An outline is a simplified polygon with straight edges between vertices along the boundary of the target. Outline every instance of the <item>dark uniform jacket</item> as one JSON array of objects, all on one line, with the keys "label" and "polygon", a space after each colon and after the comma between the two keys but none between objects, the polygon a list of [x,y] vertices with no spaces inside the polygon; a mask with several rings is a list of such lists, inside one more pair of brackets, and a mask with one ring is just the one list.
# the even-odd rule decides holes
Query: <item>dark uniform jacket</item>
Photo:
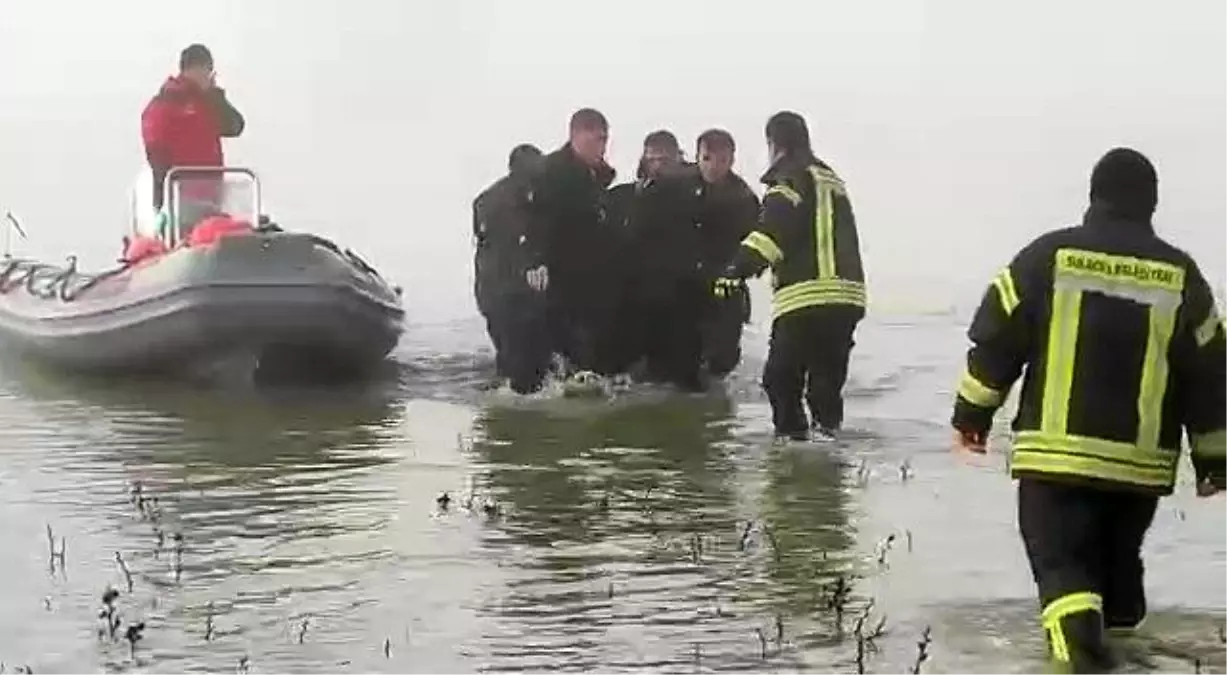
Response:
[{"label": "dark uniform jacket", "polygon": [[830,167],[814,157],[783,157],[761,178],[769,187],[764,195],[760,219],[756,229],[744,239],[727,276],[738,278],[756,275],[769,265],[773,272],[773,319],[811,306],[849,306],[863,309],[866,304],[865,280],[855,219],[845,185]]},{"label": "dark uniform jacket", "polygon": [[568,144],[546,156],[531,184],[532,199],[530,228],[527,240],[535,262],[549,267],[550,295],[568,305],[606,302],[617,289],[612,277],[617,271],[617,256],[610,254],[620,246],[621,233],[609,213],[607,188],[616,172],[606,165],[595,170],[582,162]]},{"label": "dark uniform jacket", "polygon": [[702,229],[701,246],[701,258],[707,274],[714,279],[732,262],[742,241],[756,228],[760,205],[756,195],[739,175],[732,173],[720,183],[710,184],[704,181],[696,169],[690,177],[699,201],[697,219]]},{"label": "dark uniform jacket", "polygon": [[699,193],[697,184],[688,179],[693,172],[692,166],[664,167],[657,176],[643,179],[637,183],[626,207],[628,240],[627,259],[632,272],[633,284],[640,297],[652,296],[673,297],[684,287],[698,287],[703,275],[703,230],[698,218]]},{"label": "dark uniform jacket", "polygon": [[526,280],[526,274],[534,262],[533,254],[528,245],[530,208],[533,197],[528,174],[510,174],[497,181],[480,194],[473,202],[473,234],[476,246],[475,261],[475,293],[480,311],[485,315],[493,304],[511,297],[531,292]]},{"label": "dark uniform jacket", "polygon": [[1081,225],[1044,234],[1022,250],[992,281],[968,331],[972,344],[955,403],[952,424],[964,432],[986,433],[1013,383],[1024,372],[1010,469],[1013,477],[1039,476],[1163,495],[1172,493],[1183,432],[1188,432],[1197,479],[1224,484],[1227,363],[1223,325],[1208,285],[1191,256],[1158,238],[1149,222],[1126,219],[1093,205]]}]

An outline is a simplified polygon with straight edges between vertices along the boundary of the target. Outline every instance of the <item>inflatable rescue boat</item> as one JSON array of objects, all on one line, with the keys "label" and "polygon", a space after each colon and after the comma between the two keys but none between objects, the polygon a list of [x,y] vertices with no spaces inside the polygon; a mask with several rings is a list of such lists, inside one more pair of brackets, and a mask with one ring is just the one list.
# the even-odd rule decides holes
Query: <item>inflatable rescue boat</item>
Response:
[{"label": "inflatable rescue boat", "polygon": [[396,345],[403,330],[404,313],[400,288],[391,285],[356,254],[316,235],[284,231],[262,216],[259,179],[249,168],[177,168],[170,172],[164,185],[165,209],[152,212],[152,177],[146,173],[133,190],[133,223],[117,268],[92,274],[78,269],[73,257],[63,266],[6,255],[0,262],[0,340],[8,351],[75,370],[165,374],[209,372],[221,368],[301,376],[360,377],[376,368]]}]

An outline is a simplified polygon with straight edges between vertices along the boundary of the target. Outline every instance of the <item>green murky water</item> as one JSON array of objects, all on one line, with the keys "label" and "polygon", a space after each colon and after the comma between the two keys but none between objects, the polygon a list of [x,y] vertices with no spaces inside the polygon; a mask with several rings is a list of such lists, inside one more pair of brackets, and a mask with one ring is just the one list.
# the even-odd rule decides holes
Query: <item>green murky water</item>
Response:
[{"label": "green murky water", "polygon": [[[958,322],[945,315],[865,324],[849,389],[850,436],[833,447],[771,447],[766,406],[754,383],[754,360],[721,392],[693,398],[639,390],[611,402],[551,400],[522,403],[478,391],[489,361],[455,345],[481,341],[472,325],[423,328],[397,356],[400,366],[384,380],[352,390],[258,392],[80,381],[8,364],[0,381],[0,590],[0,659],[10,671],[211,671],[410,672],[556,670],[900,672],[914,667],[922,634],[930,629],[923,672],[1028,672],[1041,666],[1030,578],[1014,528],[1013,492],[998,455],[970,467],[948,453],[945,419],[961,343]],[[1224,503],[1195,500],[1187,487],[1162,507],[1148,545],[1152,637],[1143,649],[1159,671],[1223,670]],[[119,589],[120,637],[98,638],[100,597],[109,584]],[[67,545],[62,565],[51,571],[46,526]],[[124,626],[146,624],[134,653],[122,638]],[[856,624],[863,615],[863,635],[882,625],[883,634],[857,648]],[[913,356],[905,367],[894,355],[905,346]],[[749,353],[761,354],[761,336],[751,335]],[[131,572],[132,592],[115,554]],[[139,481],[142,504],[130,493]]]}]

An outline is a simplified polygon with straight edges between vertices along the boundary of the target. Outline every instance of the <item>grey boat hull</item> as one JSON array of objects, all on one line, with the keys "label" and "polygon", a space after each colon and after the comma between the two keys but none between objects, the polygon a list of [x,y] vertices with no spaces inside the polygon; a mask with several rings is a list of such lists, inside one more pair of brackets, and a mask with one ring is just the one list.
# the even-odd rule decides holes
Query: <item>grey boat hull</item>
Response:
[{"label": "grey boat hull", "polygon": [[153,261],[94,277],[46,267],[22,280],[23,271],[11,272],[0,283],[0,339],[9,350],[73,370],[106,372],[202,374],[218,367],[243,370],[272,369],[300,375],[360,376],[378,367],[397,343],[403,330],[404,313],[398,289],[392,288],[356,256],[310,234],[268,233],[224,238],[210,247],[177,249]]}]

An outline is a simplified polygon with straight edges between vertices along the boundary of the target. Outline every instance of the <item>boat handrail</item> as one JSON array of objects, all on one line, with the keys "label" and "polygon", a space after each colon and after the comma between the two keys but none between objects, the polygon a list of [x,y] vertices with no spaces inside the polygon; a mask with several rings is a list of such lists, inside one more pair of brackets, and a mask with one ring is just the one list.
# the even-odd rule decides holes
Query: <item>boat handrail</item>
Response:
[{"label": "boat handrail", "polygon": [[253,219],[258,220],[262,212],[262,194],[260,180],[254,169],[238,166],[177,166],[170,169],[165,176],[163,186],[163,197],[164,211],[169,217],[169,230],[161,234],[168,246],[175,246],[180,238],[180,225],[177,216],[176,192],[173,188],[176,180],[191,174],[223,177],[227,174],[237,174],[249,177],[252,183]]}]

